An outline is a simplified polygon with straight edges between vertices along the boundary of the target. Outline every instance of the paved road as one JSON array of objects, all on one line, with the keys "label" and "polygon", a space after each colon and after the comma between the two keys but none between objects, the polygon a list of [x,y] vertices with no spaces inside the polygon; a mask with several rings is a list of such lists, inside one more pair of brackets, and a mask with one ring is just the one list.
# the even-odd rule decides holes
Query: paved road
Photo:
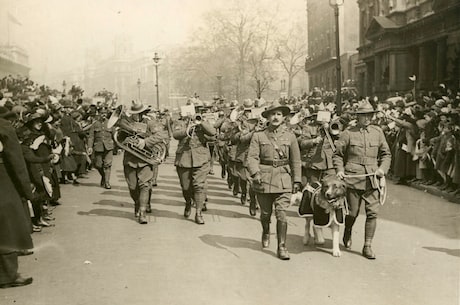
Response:
[{"label": "paved road", "polygon": [[377,261],[365,260],[360,254],[363,236],[364,217],[359,217],[355,226],[352,251],[342,251],[342,257],[334,258],[331,254],[330,232],[324,232],[327,240],[325,247],[303,246],[302,240],[304,221],[296,216],[296,207],[291,207],[289,213],[288,248],[291,254],[291,261],[282,261],[276,258],[276,236],[272,233],[272,244],[268,250],[262,250],[260,244],[261,229],[258,219],[249,216],[248,207],[239,205],[239,199],[232,196],[225,183],[218,175],[209,177],[209,211],[205,213],[206,225],[200,226],[183,218],[183,201],[178,180],[171,160],[160,167],[160,179],[152,200],[153,212],[148,225],[139,225],[133,217],[133,208],[123,176],[120,156],[115,156],[112,189],[106,190],[99,187],[96,172],[92,171],[80,186],[64,185],[62,204],[54,212],[56,226],[33,236],[36,248],[34,255],[20,258],[20,272],[34,277],[34,283],[30,286],[0,291],[0,304],[40,305],[91,304],[105,305],[132,304],[244,304],[251,305],[318,304],[459,305],[460,279],[460,206],[406,186],[390,185],[387,203],[382,209],[374,248],[377,254]]}]

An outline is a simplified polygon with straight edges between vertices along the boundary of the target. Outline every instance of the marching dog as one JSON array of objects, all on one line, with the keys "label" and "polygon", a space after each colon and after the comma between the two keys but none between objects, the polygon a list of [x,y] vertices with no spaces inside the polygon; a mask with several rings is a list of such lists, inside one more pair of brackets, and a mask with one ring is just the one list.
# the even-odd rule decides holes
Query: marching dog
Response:
[{"label": "marching dog", "polygon": [[311,212],[300,216],[306,217],[305,232],[303,239],[303,243],[307,245],[311,237],[310,232],[311,223],[313,220],[313,236],[316,244],[321,245],[325,243],[321,228],[330,227],[332,232],[332,253],[334,257],[341,257],[341,252],[339,248],[339,230],[341,225],[344,225],[344,218],[348,210],[346,200],[346,184],[336,176],[330,175],[322,179],[320,189],[318,185],[317,191],[308,195],[306,204],[308,204]]}]

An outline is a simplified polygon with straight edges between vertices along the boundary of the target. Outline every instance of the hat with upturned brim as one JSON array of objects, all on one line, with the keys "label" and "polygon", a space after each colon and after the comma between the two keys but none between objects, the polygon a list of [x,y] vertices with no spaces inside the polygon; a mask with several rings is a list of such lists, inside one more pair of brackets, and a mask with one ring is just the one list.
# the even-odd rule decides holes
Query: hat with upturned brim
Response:
[{"label": "hat with upturned brim", "polygon": [[361,103],[360,103],[355,111],[354,111],[351,113],[358,114],[370,114],[375,113],[380,111],[374,109],[372,105],[371,105],[369,101],[365,101]]},{"label": "hat with upturned brim", "polygon": [[289,115],[291,111],[290,108],[286,105],[281,105],[278,101],[274,101],[265,111],[262,112],[262,117],[267,118],[271,112],[278,110],[282,111],[283,116]]},{"label": "hat with upturned brim", "polygon": [[149,107],[146,105],[141,104],[143,103],[137,103],[134,101],[133,100],[131,107],[126,111],[130,114],[138,114],[149,110]]}]

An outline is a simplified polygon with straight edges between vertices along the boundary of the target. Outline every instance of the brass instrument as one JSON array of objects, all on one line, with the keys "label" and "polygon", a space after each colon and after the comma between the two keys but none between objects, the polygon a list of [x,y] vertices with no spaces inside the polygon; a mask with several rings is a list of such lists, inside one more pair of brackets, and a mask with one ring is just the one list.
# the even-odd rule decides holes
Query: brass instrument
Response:
[{"label": "brass instrument", "polygon": [[166,157],[166,147],[165,143],[157,143],[151,148],[144,147],[143,149],[139,148],[139,141],[146,138],[147,125],[145,123],[129,122],[124,116],[123,106],[121,104],[112,114],[107,123],[107,127],[110,128],[117,126],[118,127],[113,134],[113,138],[117,145],[121,148],[149,164],[153,165],[157,165],[163,162]]}]

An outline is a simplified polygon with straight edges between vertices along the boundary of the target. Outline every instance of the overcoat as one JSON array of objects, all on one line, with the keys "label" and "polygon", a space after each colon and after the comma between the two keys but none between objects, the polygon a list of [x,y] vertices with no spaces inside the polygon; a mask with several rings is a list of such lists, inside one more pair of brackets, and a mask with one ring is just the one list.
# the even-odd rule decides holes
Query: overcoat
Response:
[{"label": "overcoat", "polygon": [[25,210],[20,197],[31,200],[33,197],[28,173],[19,142],[14,128],[11,126],[9,121],[0,118],[0,141],[2,142],[3,150],[0,154],[0,191],[1,195],[0,204],[0,254],[7,254],[19,250],[24,250],[34,248],[30,234],[30,219]]}]

